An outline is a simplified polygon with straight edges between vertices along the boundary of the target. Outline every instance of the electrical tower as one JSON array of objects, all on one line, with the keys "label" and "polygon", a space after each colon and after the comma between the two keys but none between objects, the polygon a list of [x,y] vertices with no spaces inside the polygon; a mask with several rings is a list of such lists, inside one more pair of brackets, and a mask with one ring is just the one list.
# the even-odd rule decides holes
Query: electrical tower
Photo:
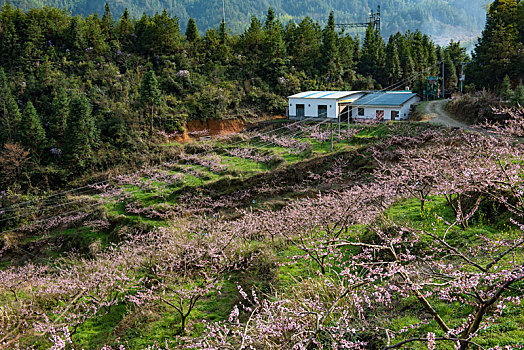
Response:
[{"label": "electrical tower", "polygon": [[372,25],[373,29],[374,30],[378,30],[380,33],[381,25],[381,9],[379,4],[375,13],[372,9],[370,13],[369,14],[369,22],[357,23],[349,23],[335,24],[338,26],[346,28],[346,27],[351,28],[358,28],[362,27],[366,28],[370,25]]}]

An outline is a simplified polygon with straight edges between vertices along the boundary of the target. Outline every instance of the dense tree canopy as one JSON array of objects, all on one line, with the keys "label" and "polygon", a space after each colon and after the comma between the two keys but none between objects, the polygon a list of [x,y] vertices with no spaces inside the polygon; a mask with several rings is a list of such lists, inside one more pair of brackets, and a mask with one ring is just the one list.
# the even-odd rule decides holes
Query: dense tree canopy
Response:
[{"label": "dense tree canopy", "polygon": [[524,78],[524,6],[524,2],[515,0],[496,0],[490,4],[488,9],[486,26],[478,43],[475,48],[473,56],[473,63],[469,68],[474,83],[479,87],[500,88],[505,76],[508,75],[513,82],[513,86],[517,86],[519,80]]},{"label": "dense tree canopy", "polygon": [[[377,3],[381,5],[383,17],[383,32],[386,37],[399,31],[405,31],[409,29],[418,29],[437,38],[473,38],[474,33],[480,33],[485,19],[484,0],[467,1],[459,0],[438,1],[416,0],[412,1],[398,0],[383,0],[379,2],[370,0],[336,0],[332,1],[302,0],[289,1],[265,0],[248,1],[238,0],[227,0],[225,8],[227,24],[236,33],[242,32],[249,24],[251,15],[259,17],[265,14],[268,7],[272,7],[277,18],[284,22],[292,20],[298,23],[307,16],[319,21],[323,27],[328,21],[328,15],[331,10],[340,23],[361,22],[365,21],[370,10],[376,10]],[[190,17],[195,19],[204,32],[220,24],[222,9],[222,1],[194,0],[157,0],[151,1],[121,0],[109,2],[115,15],[120,17],[126,10],[131,17],[141,17],[145,13],[152,15],[156,12],[160,13],[165,9],[186,24]],[[105,11],[106,0],[0,0],[0,5],[8,2],[25,10],[35,7],[54,6],[71,11],[75,15],[88,16],[96,12],[102,15]]]},{"label": "dense tree canopy", "polygon": [[[122,151],[132,149],[144,151],[153,146],[156,133],[181,131],[188,120],[236,118],[285,113],[286,96],[304,90],[339,89],[379,89],[402,80],[401,87],[410,86],[420,93],[424,89],[425,75],[440,73],[437,60],[446,60],[450,87],[456,86],[457,62],[463,61],[464,51],[456,42],[444,50],[433,43],[428,36],[417,31],[393,34],[386,45],[378,30],[368,29],[364,42],[337,28],[335,14],[331,12],[325,27],[307,16],[298,24],[292,21],[283,25],[273,8],[269,8],[265,18],[252,17],[249,27],[242,34],[234,34],[226,22],[200,36],[196,21],[190,19],[183,35],[181,31],[179,19],[166,11],[152,15],[144,14],[134,21],[127,10],[116,20],[109,6],[105,6],[103,15],[73,16],[62,10],[48,7],[24,12],[10,5],[4,5],[0,13],[0,119],[0,143],[17,142],[37,160],[29,170],[40,177],[44,169],[61,178],[125,161],[133,163],[132,156],[122,157]],[[425,70],[425,74],[414,78],[413,74]],[[21,137],[29,132],[39,137]],[[20,116],[22,110],[26,112],[25,119]]]}]

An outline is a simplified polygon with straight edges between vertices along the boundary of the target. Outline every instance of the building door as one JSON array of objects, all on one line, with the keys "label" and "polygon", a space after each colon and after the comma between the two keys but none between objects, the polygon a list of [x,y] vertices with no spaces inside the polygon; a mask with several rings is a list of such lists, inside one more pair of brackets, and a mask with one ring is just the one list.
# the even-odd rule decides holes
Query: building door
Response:
[{"label": "building door", "polygon": [[384,114],[385,114],[384,110],[376,110],[376,119],[379,120],[383,120],[384,118]]},{"label": "building door", "polygon": [[350,105],[345,105],[339,115],[341,121],[346,121],[344,122],[351,121],[352,119],[352,111],[353,113],[352,107],[348,106]]},{"label": "building door", "polygon": [[391,111],[391,120],[397,120],[399,116],[399,111]]},{"label": "building door", "polygon": [[299,118],[303,118],[305,115],[305,105],[303,104],[297,104],[296,107],[296,116]]},{"label": "building door", "polygon": [[327,118],[327,105],[319,105],[318,108],[318,117],[321,118]]}]

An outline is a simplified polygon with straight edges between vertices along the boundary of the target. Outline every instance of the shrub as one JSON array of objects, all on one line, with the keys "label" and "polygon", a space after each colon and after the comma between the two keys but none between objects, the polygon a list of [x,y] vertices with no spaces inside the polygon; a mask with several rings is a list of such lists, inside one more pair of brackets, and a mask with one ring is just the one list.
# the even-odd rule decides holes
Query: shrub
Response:
[{"label": "shrub", "polygon": [[271,169],[275,169],[276,168],[282,164],[285,163],[285,159],[282,156],[278,155],[274,155],[264,164],[267,164]]}]

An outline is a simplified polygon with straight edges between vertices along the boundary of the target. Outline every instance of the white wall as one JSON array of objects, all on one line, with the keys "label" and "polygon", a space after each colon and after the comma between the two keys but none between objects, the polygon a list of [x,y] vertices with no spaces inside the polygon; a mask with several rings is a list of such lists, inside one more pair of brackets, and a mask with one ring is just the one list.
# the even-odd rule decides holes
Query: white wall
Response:
[{"label": "white wall", "polygon": [[405,115],[404,119],[408,119],[409,117],[410,107],[411,109],[412,104],[416,103],[421,101],[421,98],[418,96],[414,96],[414,97],[405,103],[401,110],[401,116]]},{"label": "white wall", "polygon": [[290,98],[289,101],[289,116],[296,117],[296,104],[303,104],[305,108],[305,117],[308,118],[314,117],[318,117],[318,105],[327,105],[327,117],[336,119],[338,115],[338,109],[337,100],[333,99],[324,99]]},{"label": "white wall", "polygon": [[384,112],[384,120],[390,120],[391,118],[391,111],[398,111],[399,113],[399,119],[403,118],[402,117],[401,110],[399,107],[386,107],[375,106],[371,107],[361,107],[364,108],[364,116],[362,116],[358,115],[358,111],[359,107],[353,107],[353,118],[360,119],[372,119],[376,117],[377,110],[383,110]]},{"label": "white wall", "polygon": [[368,106],[364,107],[364,116],[358,116],[358,107],[353,107],[353,117],[357,119],[372,119],[376,117],[377,110],[384,110],[384,120],[391,120],[391,111],[398,111],[399,115],[398,120],[407,120],[409,117],[409,112],[412,104],[420,101],[420,96],[414,96],[403,105],[398,107],[384,106]]}]

